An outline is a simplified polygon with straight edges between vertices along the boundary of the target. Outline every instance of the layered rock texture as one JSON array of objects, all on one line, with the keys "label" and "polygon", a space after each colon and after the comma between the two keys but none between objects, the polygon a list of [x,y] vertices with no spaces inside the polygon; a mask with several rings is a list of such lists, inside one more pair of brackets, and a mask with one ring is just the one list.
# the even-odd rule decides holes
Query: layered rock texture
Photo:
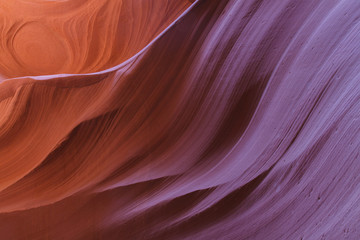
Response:
[{"label": "layered rock texture", "polygon": [[360,1],[353,0],[67,0],[0,0],[0,239],[228,239],[360,239],[360,47]]}]

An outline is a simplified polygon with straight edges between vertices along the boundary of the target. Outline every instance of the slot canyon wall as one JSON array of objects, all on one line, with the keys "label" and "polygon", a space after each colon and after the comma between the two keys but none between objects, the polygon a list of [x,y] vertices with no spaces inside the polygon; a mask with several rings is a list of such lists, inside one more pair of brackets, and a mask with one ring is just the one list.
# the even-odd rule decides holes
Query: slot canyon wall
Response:
[{"label": "slot canyon wall", "polygon": [[360,0],[111,0],[0,0],[0,239],[207,239],[360,239],[360,11]]}]

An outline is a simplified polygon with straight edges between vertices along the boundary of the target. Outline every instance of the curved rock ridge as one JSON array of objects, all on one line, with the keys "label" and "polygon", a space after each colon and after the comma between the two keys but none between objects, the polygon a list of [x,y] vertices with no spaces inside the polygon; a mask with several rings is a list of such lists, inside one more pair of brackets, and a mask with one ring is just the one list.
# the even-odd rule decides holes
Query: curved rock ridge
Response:
[{"label": "curved rock ridge", "polygon": [[[360,47],[360,2],[356,0],[327,0],[309,1],[287,0],[207,0],[189,1],[142,0],[112,1],[55,1],[25,0],[8,1],[0,0],[1,32],[15,36],[2,38],[0,100],[0,234],[3,239],[297,239],[360,239],[359,179],[360,163]],[[16,15],[8,9],[17,9],[22,15]]]},{"label": "curved rock ridge", "polygon": [[9,77],[31,76],[64,73],[74,74],[95,72],[115,66],[134,55],[144,47],[182,13],[191,3],[186,0],[171,1],[167,0],[108,0],[104,1],[92,0],[67,0],[63,1],[33,0],[0,0],[0,52],[0,74]]}]

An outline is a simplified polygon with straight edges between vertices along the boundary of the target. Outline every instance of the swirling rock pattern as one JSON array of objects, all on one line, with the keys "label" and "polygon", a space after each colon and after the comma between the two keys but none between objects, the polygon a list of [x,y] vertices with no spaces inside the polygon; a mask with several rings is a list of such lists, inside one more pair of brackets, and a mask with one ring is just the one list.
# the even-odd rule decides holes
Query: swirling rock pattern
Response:
[{"label": "swirling rock pattern", "polygon": [[15,77],[33,75],[42,75],[64,73],[89,73],[107,69],[121,63],[142,49],[189,6],[189,2],[185,0],[176,1],[164,0],[108,0],[104,1],[92,0],[68,0],[62,1],[40,0],[1,0],[0,17],[1,24],[0,29],[1,36],[0,49],[2,53],[0,57],[0,73],[8,77]]},{"label": "swirling rock pattern", "polygon": [[0,73],[0,233],[1,239],[360,239],[359,179],[360,165],[360,79],[359,75],[360,53],[360,2],[356,0],[269,0],[212,0],[184,1],[149,0],[97,1],[70,0],[66,1],[19,0],[11,1],[0,0],[0,32],[1,36]]}]

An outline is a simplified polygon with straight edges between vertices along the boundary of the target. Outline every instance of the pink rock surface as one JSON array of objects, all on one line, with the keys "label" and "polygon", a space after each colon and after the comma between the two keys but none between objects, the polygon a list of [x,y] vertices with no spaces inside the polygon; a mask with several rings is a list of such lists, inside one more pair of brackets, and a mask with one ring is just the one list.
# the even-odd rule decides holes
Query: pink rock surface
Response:
[{"label": "pink rock surface", "polygon": [[0,0],[0,239],[314,239],[360,239],[360,135],[360,66],[360,2],[356,0],[263,0],[219,0],[173,1],[162,0],[84,1]]}]

